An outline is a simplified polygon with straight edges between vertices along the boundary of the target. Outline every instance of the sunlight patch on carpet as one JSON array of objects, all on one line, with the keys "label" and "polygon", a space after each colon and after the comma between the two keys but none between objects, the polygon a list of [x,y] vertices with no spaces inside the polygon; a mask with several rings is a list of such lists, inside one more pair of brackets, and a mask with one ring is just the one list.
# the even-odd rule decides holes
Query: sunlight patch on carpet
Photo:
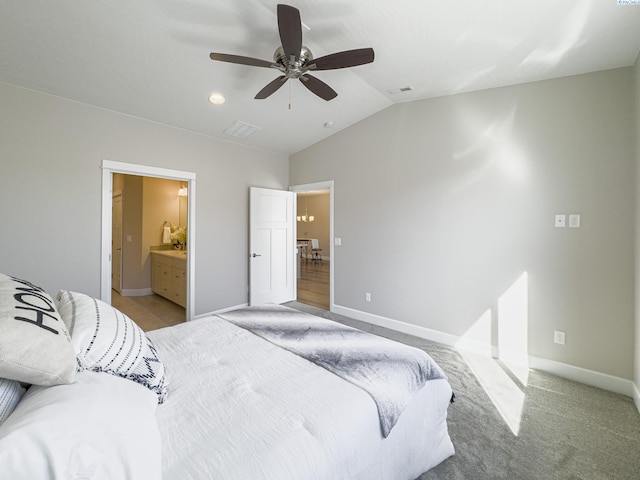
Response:
[{"label": "sunlight patch on carpet", "polygon": [[[461,355],[514,435],[518,437],[525,400],[524,389],[527,385],[529,372],[528,361],[528,275],[526,271],[498,298],[498,313],[495,327],[491,309],[487,310],[465,333],[457,344]],[[495,352],[492,343],[493,328],[497,327],[498,348]]]}]

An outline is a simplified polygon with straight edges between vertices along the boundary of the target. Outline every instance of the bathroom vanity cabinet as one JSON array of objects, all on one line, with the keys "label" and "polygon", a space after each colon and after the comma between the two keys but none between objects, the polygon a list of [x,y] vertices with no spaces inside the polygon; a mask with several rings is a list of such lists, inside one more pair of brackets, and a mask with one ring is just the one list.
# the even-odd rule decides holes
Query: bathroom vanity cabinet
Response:
[{"label": "bathroom vanity cabinet", "polygon": [[152,291],[168,299],[181,306],[186,308],[186,262],[187,256],[184,251],[174,250],[151,251],[152,271]]}]

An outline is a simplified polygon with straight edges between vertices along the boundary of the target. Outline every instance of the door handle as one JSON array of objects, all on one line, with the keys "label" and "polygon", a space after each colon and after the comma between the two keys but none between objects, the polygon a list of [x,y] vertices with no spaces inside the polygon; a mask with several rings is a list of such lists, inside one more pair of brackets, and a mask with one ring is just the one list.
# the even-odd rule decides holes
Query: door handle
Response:
[{"label": "door handle", "polygon": [[261,256],[260,254],[253,253],[252,256],[253,258]]}]

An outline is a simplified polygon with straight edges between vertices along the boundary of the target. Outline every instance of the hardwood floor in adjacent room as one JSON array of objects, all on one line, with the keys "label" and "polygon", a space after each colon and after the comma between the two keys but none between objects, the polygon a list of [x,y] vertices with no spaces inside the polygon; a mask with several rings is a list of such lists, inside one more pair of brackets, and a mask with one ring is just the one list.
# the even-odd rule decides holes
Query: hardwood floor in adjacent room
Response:
[{"label": "hardwood floor in adjacent room", "polygon": [[158,295],[154,294],[146,296],[130,296],[124,297],[112,289],[112,305],[123,313],[128,316],[141,328],[145,331],[155,330],[161,328],[178,324],[186,321],[186,313],[184,308]]},{"label": "hardwood floor in adjacent room", "polygon": [[306,262],[302,261],[300,271],[301,275],[297,283],[297,301],[309,305],[315,306],[329,311],[330,305],[330,262],[324,259],[321,263],[313,263],[310,261]]}]

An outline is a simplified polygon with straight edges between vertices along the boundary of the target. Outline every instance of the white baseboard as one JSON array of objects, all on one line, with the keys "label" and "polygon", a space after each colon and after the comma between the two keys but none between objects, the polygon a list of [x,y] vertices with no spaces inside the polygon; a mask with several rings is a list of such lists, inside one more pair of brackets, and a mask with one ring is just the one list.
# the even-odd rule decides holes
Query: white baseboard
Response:
[{"label": "white baseboard", "polygon": [[213,316],[217,314],[224,313],[230,311],[235,310],[246,307],[248,306],[248,302],[243,304],[237,305],[236,306],[228,307],[218,310],[198,315],[194,317],[194,319],[198,319]]},{"label": "white baseboard", "polygon": [[459,348],[490,356],[497,357],[498,353],[497,347],[481,342],[465,339],[458,336],[419,326],[377,315],[337,305],[334,305],[332,312],[372,324],[440,343]]},{"label": "white baseboard", "polygon": [[529,355],[529,367],[551,373],[575,381],[618,393],[633,397],[633,393],[634,385],[632,381],[607,374],[551,360]]},{"label": "white baseboard", "polygon": [[[465,339],[458,336],[423,327],[418,326],[381,316],[333,304],[332,312],[369,323],[454,347],[459,349],[468,350],[496,358],[500,357],[498,347],[481,342]],[[640,392],[636,384],[629,380],[567,364],[529,355],[529,367],[548,372],[572,380],[618,393],[633,397],[636,405],[640,412]]]},{"label": "white baseboard", "polygon": [[122,289],[120,295],[124,297],[130,297],[145,296],[152,295],[153,293],[152,289],[150,288],[146,288],[142,289]]}]

